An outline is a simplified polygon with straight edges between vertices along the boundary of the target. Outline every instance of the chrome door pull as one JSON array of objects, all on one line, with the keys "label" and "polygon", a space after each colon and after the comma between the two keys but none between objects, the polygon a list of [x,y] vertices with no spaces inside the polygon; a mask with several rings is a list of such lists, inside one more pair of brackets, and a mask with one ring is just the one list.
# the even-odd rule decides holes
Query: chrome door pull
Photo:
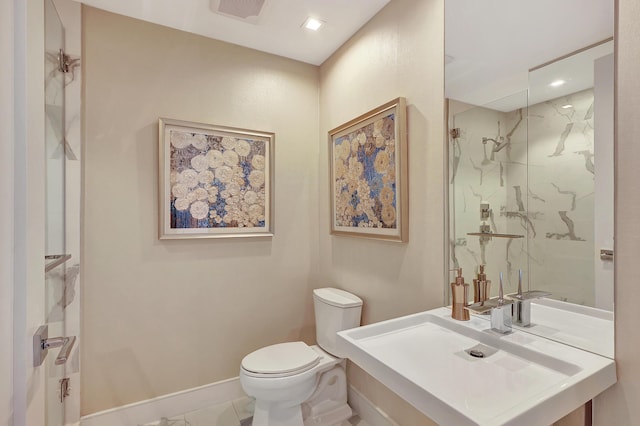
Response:
[{"label": "chrome door pull", "polygon": [[49,348],[61,347],[60,351],[57,356],[55,362],[56,365],[60,365],[65,364],[68,359],[75,342],[77,336],[48,338],[48,325],[43,325],[38,328],[33,338],[33,363],[34,367],[40,366],[43,362],[48,353]]}]

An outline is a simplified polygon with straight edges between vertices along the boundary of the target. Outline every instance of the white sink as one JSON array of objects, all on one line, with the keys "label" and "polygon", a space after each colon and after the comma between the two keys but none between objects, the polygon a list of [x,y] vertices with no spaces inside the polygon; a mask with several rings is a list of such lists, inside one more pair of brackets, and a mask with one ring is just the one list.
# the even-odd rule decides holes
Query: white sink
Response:
[{"label": "white sink", "polygon": [[[462,322],[451,319],[449,308],[439,308],[433,310],[348,330],[338,333],[340,345],[350,359],[439,424],[471,425],[536,424],[550,424],[577,408],[616,382],[615,364],[613,360],[519,331],[506,335],[500,335],[490,330],[487,321],[474,317],[469,321]],[[474,357],[467,352],[473,348],[485,354],[483,358]]]}]

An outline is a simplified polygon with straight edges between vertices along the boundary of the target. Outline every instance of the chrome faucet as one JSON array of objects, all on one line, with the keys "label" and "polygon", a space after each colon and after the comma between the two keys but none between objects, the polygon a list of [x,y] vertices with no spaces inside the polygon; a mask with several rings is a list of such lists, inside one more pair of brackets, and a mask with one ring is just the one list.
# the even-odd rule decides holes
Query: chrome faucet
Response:
[{"label": "chrome faucet", "polygon": [[491,313],[491,329],[503,334],[509,334],[512,330],[512,307],[513,301],[504,298],[503,287],[503,273],[500,271],[499,290],[499,295],[497,301],[497,305],[492,308]]},{"label": "chrome faucet", "polygon": [[522,290],[522,269],[519,270],[518,292],[506,296],[514,301],[513,318],[515,324],[524,327],[529,327],[531,324],[531,301],[533,300],[551,295],[551,293],[543,291],[535,290],[524,292]]},{"label": "chrome faucet", "polygon": [[499,294],[497,298],[493,298],[467,306],[466,308],[474,312],[483,314],[490,310],[491,322],[491,329],[502,334],[509,334],[512,330],[512,308],[513,300],[507,299],[504,297],[503,288],[503,273],[500,272]]}]

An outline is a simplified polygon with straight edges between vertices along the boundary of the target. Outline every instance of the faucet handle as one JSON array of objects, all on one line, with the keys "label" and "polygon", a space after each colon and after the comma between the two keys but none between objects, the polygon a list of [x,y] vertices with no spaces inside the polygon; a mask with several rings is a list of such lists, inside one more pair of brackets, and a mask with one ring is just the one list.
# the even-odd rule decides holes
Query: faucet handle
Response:
[{"label": "faucet handle", "polygon": [[499,293],[498,300],[501,304],[504,300],[503,279],[503,272],[500,272],[499,275]]},{"label": "faucet handle", "polygon": [[519,269],[518,272],[518,294],[521,295],[522,295],[522,269]]}]

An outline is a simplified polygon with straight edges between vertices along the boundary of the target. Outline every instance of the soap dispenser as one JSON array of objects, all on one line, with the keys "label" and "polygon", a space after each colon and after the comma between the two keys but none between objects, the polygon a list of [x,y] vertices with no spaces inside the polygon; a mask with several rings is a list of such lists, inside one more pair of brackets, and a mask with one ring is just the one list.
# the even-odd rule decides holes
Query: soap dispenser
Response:
[{"label": "soap dispenser", "polygon": [[466,308],[468,301],[468,291],[469,285],[464,282],[464,278],[462,275],[462,268],[457,268],[457,275],[454,282],[451,283],[451,291],[453,300],[452,307],[452,318],[461,321],[468,321],[470,318],[469,312]]},{"label": "soap dispenser", "polygon": [[487,300],[490,296],[491,281],[487,279],[485,271],[485,265],[481,264],[479,267],[479,271],[476,278],[473,280],[474,294],[474,303],[483,302]]}]

